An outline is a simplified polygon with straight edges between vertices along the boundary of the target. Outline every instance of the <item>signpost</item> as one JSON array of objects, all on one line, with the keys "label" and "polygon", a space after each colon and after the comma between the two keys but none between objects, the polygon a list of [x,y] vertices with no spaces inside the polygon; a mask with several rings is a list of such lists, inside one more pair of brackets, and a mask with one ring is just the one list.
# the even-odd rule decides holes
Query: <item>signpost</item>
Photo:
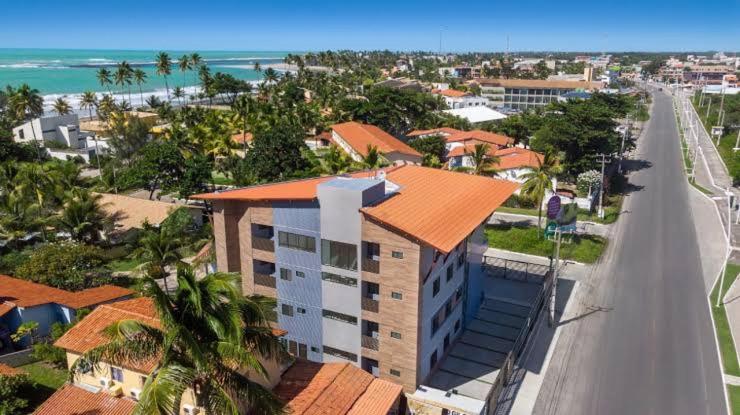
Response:
[{"label": "signpost", "polygon": [[554,236],[555,238],[552,292],[549,304],[549,316],[548,323],[551,328],[555,322],[556,291],[557,293],[557,280],[560,266],[559,256],[563,233],[574,233],[576,230],[576,225],[578,208],[577,204],[573,203],[562,205],[559,196],[555,195],[548,202],[548,210],[547,215],[550,220],[545,229],[545,237]]}]

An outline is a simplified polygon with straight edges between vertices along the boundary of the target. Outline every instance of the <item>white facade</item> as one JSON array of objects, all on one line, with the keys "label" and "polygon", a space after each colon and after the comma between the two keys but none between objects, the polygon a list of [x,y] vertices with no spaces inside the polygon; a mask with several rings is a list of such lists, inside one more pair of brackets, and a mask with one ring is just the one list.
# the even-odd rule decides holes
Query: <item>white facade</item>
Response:
[{"label": "white facade", "polygon": [[476,96],[472,95],[465,95],[467,96],[457,97],[442,96],[448,108],[453,109],[475,107],[483,106],[484,107],[489,104],[489,99],[485,97]]},{"label": "white facade", "polygon": [[69,115],[53,116],[36,118],[21,125],[13,129],[13,133],[14,141],[26,143],[36,140],[41,143],[53,141],[73,149],[85,148],[84,137],[82,142],[80,142],[79,125],[79,119],[77,114],[67,114]]}]

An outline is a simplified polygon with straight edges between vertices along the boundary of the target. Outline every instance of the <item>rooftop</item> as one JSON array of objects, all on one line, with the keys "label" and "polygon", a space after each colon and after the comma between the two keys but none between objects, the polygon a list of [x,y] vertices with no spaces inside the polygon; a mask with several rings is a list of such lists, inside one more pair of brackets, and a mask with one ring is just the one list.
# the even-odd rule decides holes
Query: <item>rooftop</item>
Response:
[{"label": "rooftop", "polygon": [[246,141],[248,143],[253,141],[253,134],[248,132],[245,135],[242,131],[232,135],[231,138],[233,142],[243,145]]},{"label": "rooftop", "polygon": [[455,109],[443,110],[447,113],[466,119],[473,124],[482,122],[499,120],[508,117],[505,115],[488,107],[482,106],[476,106],[478,107],[457,108]]},{"label": "rooftop", "polygon": [[472,94],[466,92],[452,89],[446,89],[438,90],[440,89],[436,89],[431,91],[434,94],[436,94],[448,97],[457,98],[467,96]]},{"label": "rooftop", "polygon": [[[518,184],[508,181],[412,165],[386,168],[386,179],[400,187],[398,191],[374,206],[363,208],[362,212],[368,217],[444,252],[449,252],[481,223],[515,191]],[[193,196],[196,198],[214,200],[276,201],[300,200],[305,201],[316,200],[316,186],[336,176],[323,177],[257,186],[234,190]],[[371,177],[375,172],[359,172],[349,177]]]},{"label": "rooftop", "polygon": [[325,415],[385,415],[391,409],[401,394],[402,386],[376,378],[359,368],[347,363],[331,363],[321,364],[298,359],[282,376],[281,382],[274,388],[274,393],[287,403],[290,412],[294,415],[320,414]]},{"label": "rooftop", "polygon": [[365,157],[368,153],[368,146],[375,146],[381,154],[397,153],[421,156],[418,152],[403,142],[397,139],[374,125],[364,124],[352,121],[347,123],[336,124],[332,126],[332,130],[337,134],[350,146],[358,153]]},{"label": "rooftop", "polygon": [[474,81],[482,86],[521,88],[546,88],[569,89],[584,89],[588,90],[595,89],[601,89],[602,84],[598,82],[577,81],[551,80],[505,79],[478,79]]},{"label": "rooftop", "polygon": [[66,384],[45,401],[34,413],[36,415],[128,415],[133,413],[136,403],[132,400],[114,397],[104,392],[94,393],[71,384]]},{"label": "rooftop", "polygon": [[158,225],[163,221],[176,209],[182,205],[153,200],[138,198],[119,194],[101,193],[100,204],[105,213],[113,218],[115,222],[115,230],[124,232],[132,228],[141,228],[142,224],[145,220],[154,225]]},{"label": "rooftop", "polygon": [[463,142],[471,140],[475,140],[485,142],[496,146],[503,147],[510,145],[514,143],[514,139],[504,135],[489,132],[481,130],[475,130],[471,131],[463,131],[446,137],[446,141],[449,143],[458,142]]},{"label": "rooftop", "polygon": [[405,135],[408,137],[415,137],[429,135],[441,135],[448,136],[462,131],[454,128],[446,127],[439,128],[424,130],[413,130]]},{"label": "rooftop", "polygon": [[106,285],[77,292],[72,292],[29,281],[11,277],[6,275],[0,275],[0,315],[7,313],[15,307],[31,307],[44,304],[55,303],[70,307],[75,309],[93,306],[102,303],[132,295],[133,291],[122,287]]}]

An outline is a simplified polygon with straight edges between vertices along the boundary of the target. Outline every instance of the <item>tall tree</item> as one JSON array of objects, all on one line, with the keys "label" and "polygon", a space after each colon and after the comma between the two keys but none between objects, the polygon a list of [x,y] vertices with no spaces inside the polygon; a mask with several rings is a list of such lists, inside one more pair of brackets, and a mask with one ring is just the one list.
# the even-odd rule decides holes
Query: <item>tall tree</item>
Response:
[{"label": "tall tree", "polygon": [[88,110],[89,114],[89,119],[92,120],[93,118],[92,112],[94,108],[98,108],[97,107],[98,102],[96,94],[92,91],[85,91],[82,95],[80,101],[80,109],[84,110]]},{"label": "tall tree", "polygon": [[85,189],[81,189],[69,193],[56,220],[57,227],[61,230],[69,233],[72,240],[79,242],[90,243],[97,242],[100,238],[101,234],[110,223],[100,204],[101,195],[92,193]]},{"label": "tall tree", "polygon": [[179,58],[178,63],[178,67],[182,73],[183,78],[182,81],[182,88],[185,88],[187,83],[185,76],[186,76],[186,73],[192,69],[192,63],[190,59],[190,55],[184,54]]},{"label": "tall tree", "polygon": [[60,116],[69,114],[73,111],[68,101],[63,97],[59,97],[53,102],[52,106],[55,112]]},{"label": "tall tree", "polygon": [[548,151],[540,161],[538,158],[538,166],[531,171],[522,175],[521,178],[525,180],[522,186],[522,193],[532,198],[537,201],[539,206],[538,211],[538,227],[541,228],[542,223],[542,209],[545,195],[547,191],[554,191],[553,186],[553,180],[562,170],[557,158],[553,151]]},{"label": "tall tree", "polygon": [[107,89],[109,93],[111,93],[110,86],[112,83],[112,76],[110,71],[106,68],[100,68],[96,73],[96,77],[98,81],[102,87]]},{"label": "tall tree", "polygon": [[145,71],[139,68],[136,68],[133,73],[133,80],[137,85],[139,89],[140,94],[141,106],[144,106],[144,99],[143,95],[142,84],[146,83],[147,75]]},{"label": "tall tree", "polygon": [[159,52],[156,58],[155,66],[156,68],[156,75],[164,77],[167,95],[167,101],[170,101],[169,89],[167,77],[171,74],[172,62],[170,58],[168,53],[164,52]]},{"label": "tall tree", "polygon": [[470,155],[473,165],[473,174],[480,175],[490,175],[495,174],[495,168],[492,166],[499,163],[499,159],[497,156],[490,154],[491,148],[489,144],[476,144],[473,149],[473,151]]},{"label": "tall tree", "polygon": [[[9,101],[11,111],[15,113],[16,117],[21,120],[25,120],[39,117],[44,114],[43,103],[43,99],[37,89],[33,89],[29,85],[24,83],[15,90]],[[31,128],[34,141],[37,150],[38,160],[42,159],[41,151],[40,147],[33,123],[31,123]]]},{"label": "tall tree", "polygon": [[158,228],[145,223],[144,230],[137,243],[137,247],[132,253],[132,257],[143,261],[139,267],[148,277],[154,280],[162,279],[165,287],[165,291],[169,292],[167,279],[168,273],[167,268],[168,266],[181,264],[182,256],[180,252],[184,245],[184,242],[180,235],[176,235],[166,231],[166,228]]},{"label": "tall tree", "polygon": [[[195,52],[190,55],[190,60],[191,68],[190,68],[193,72],[201,66],[202,60],[201,56],[196,52]],[[193,85],[194,85],[198,84],[197,83],[195,79],[193,81]]]}]

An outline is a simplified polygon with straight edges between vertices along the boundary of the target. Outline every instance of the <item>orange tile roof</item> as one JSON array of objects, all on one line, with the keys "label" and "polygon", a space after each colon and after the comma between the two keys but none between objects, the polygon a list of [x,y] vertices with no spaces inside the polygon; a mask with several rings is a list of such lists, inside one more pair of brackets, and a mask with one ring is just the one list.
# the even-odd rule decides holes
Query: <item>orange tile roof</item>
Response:
[{"label": "orange tile roof", "polygon": [[0,376],[13,376],[25,373],[21,370],[7,365],[2,363],[0,363]]},{"label": "orange tile roof", "polygon": [[511,147],[496,151],[495,154],[500,160],[496,168],[500,170],[504,170],[525,167],[537,168],[544,158],[544,155],[531,150],[517,147]]},{"label": "orange tile roof", "polygon": [[[109,341],[103,331],[115,322],[128,319],[137,321],[155,328],[161,328],[152,300],[146,296],[133,299],[121,301],[100,306],[75,325],[53,344],[56,346],[77,353],[84,353]],[[148,374],[154,367],[154,362],[136,362],[130,367]]]},{"label": "orange tile roof", "polygon": [[281,381],[272,392],[286,402],[291,415],[342,415],[351,414],[380,415],[387,414],[400,395],[402,387],[386,381],[375,378],[368,373],[348,363],[331,363],[321,364],[298,359],[283,375]]},{"label": "orange tile roof", "polygon": [[449,252],[487,218],[518,188],[519,184],[509,181],[418,166],[405,166],[387,174],[388,180],[402,187],[397,193],[376,206],[360,209],[369,217],[423,242],[443,252]]},{"label": "orange tile roof", "polygon": [[[467,143],[464,145],[455,146],[447,152],[447,158],[462,156],[466,154],[470,154],[474,152],[475,143]],[[498,150],[496,146],[491,146],[488,150],[488,156],[494,156]]]},{"label": "orange tile roof", "polygon": [[128,415],[133,413],[136,402],[127,398],[119,398],[111,396],[103,392],[94,393],[71,384],[66,384],[45,401],[34,413],[36,415]]},{"label": "orange tile roof", "polygon": [[45,285],[0,274],[0,314],[5,314],[15,306],[28,307],[51,303],[61,304],[75,309],[93,306],[98,304],[132,295],[134,291],[124,288],[110,285],[106,285],[77,292],[66,291]]},{"label": "orange tile roof", "polygon": [[422,155],[403,142],[397,139],[374,125],[364,124],[352,121],[347,123],[336,124],[332,126],[332,130],[342,138],[350,147],[363,156],[367,156],[368,145],[376,147],[381,154],[398,153],[418,156]]},{"label": "orange tile roof", "polygon": [[518,79],[489,79],[481,78],[470,82],[485,86],[492,86],[516,88],[547,88],[570,89],[600,89],[604,86],[599,82],[575,81],[558,81],[540,80]]},{"label": "orange tile roof", "polygon": [[431,91],[433,92],[431,93],[455,98],[459,97],[462,97],[470,95],[469,93],[462,91],[451,89],[446,89],[442,90],[436,89]]},{"label": "orange tile roof", "polygon": [[450,135],[455,134],[461,132],[461,130],[456,129],[448,127],[442,127],[440,128],[431,129],[425,130],[414,130],[406,134],[407,137],[415,137],[425,135],[432,135],[436,134],[443,135]]},{"label": "orange tile roof", "polygon": [[[8,313],[17,307],[14,304],[10,303],[3,302],[1,303],[0,304],[0,317],[1,317]],[[0,297],[0,301],[3,301],[2,297],[1,299]]]},{"label": "orange tile roof", "polygon": [[245,141],[249,143],[253,141],[253,134],[248,132],[245,136],[242,132],[238,132],[240,133],[233,134],[231,137],[232,141],[236,143],[241,144],[243,145]]},{"label": "orange tile roof", "polygon": [[473,141],[471,140],[479,141],[503,147],[513,144],[514,139],[503,135],[480,130],[473,130],[471,131],[463,131],[446,137],[447,143],[456,142]]}]

